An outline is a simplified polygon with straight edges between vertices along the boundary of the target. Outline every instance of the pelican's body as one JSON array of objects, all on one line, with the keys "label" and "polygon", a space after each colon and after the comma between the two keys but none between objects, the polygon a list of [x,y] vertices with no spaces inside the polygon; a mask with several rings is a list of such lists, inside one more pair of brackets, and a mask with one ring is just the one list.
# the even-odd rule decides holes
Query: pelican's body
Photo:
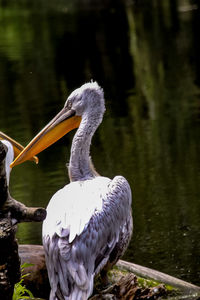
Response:
[{"label": "pelican's body", "polygon": [[81,299],[79,300],[87,299],[93,290],[93,278],[107,263],[111,259],[110,263],[114,264],[124,252],[129,240],[132,227],[130,211],[131,197],[129,185],[123,177],[118,176],[111,180],[105,177],[98,177],[82,181],[76,181],[67,185],[53,196],[47,208],[47,217],[43,224],[43,243],[46,255],[46,260],[51,288],[51,294],[50,299]]},{"label": "pelican's body", "polygon": [[[47,209],[47,217],[43,224],[43,243],[45,251],[46,262],[51,289],[50,300],[86,300],[91,294],[93,290],[93,282],[94,276],[102,270],[106,273],[107,269],[117,262],[119,258],[124,252],[130,239],[132,231],[131,200],[131,191],[128,183],[124,177],[120,176],[116,176],[113,180],[99,175],[95,171],[89,156],[91,140],[94,133],[102,120],[105,109],[103,92],[96,82],[92,82],[84,85],[72,93],[67,100],[63,109],[33,140],[27,147],[19,159],[19,163],[27,158],[29,154],[32,155],[38,153],[38,150],[34,152],[34,148],[43,149],[53,142],[50,139],[52,131],[54,136],[60,136],[64,135],[64,127],[69,125],[69,117],[73,116],[75,121],[70,128],[78,127],[72,143],[70,159],[68,169],[71,182],[56,193],[49,202]],[[46,146],[41,146],[43,140]]]}]

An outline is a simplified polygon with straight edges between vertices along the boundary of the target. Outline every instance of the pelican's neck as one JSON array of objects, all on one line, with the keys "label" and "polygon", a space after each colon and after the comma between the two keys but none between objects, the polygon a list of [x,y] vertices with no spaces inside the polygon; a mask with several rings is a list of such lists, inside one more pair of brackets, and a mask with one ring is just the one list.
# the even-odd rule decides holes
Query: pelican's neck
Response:
[{"label": "pelican's neck", "polygon": [[94,133],[99,125],[102,119],[102,117],[93,118],[89,118],[88,116],[83,117],[81,123],[73,139],[71,150],[70,162],[69,163],[69,176],[71,181],[85,180],[88,179],[95,177],[96,174],[92,165],[90,157],[90,148],[92,137]]}]

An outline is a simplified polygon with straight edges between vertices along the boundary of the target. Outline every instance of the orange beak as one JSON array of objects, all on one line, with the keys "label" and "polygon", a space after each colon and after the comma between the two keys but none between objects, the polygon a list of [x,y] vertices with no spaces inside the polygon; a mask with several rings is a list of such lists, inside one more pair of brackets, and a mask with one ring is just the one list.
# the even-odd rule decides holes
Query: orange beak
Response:
[{"label": "orange beak", "polygon": [[67,133],[74,129],[79,127],[81,121],[81,117],[75,115],[75,111],[71,109],[64,107],[44,128],[40,131],[24,149],[11,164],[10,166],[11,168],[28,160],[35,155],[41,152],[48,147],[54,143],[62,137]]},{"label": "orange beak", "polygon": [[[22,150],[23,152],[24,147],[20,144],[2,132],[0,130],[0,140],[6,140],[10,142],[12,144],[14,152],[14,158],[16,158],[21,152]],[[32,161],[34,161],[37,165],[38,163],[39,159],[35,156],[33,156],[28,159]]]}]

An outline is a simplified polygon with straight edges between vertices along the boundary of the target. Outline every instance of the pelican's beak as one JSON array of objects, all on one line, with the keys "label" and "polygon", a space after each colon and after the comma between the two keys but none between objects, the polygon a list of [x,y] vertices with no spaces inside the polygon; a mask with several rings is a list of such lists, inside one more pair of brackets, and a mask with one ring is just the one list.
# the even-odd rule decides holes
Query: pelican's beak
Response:
[{"label": "pelican's beak", "polygon": [[[14,152],[14,158],[16,158],[21,152],[22,150],[23,152],[24,147],[20,144],[2,132],[0,130],[0,140],[6,140],[10,142],[12,144]],[[39,160],[38,158],[39,157],[33,156],[28,159],[32,161],[34,161],[37,165]]]},{"label": "pelican's beak", "polygon": [[75,115],[75,111],[71,109],[64,107],[45,127],[41,130],[25,148],[12,163],[10,166],[11,168],[29,159],[35,155],[39,153],[54,143],[62,137],[67,133],[72,130],[79,127],[81,119],[81,117]]}]

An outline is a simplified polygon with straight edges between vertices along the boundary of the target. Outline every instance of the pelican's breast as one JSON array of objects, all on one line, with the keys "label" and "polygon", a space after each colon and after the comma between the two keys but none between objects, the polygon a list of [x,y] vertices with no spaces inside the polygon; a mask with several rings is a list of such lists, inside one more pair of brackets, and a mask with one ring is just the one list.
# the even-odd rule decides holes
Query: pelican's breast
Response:
[{"label": "pelican's breast", "polygon": [[46,235],[53,236],[53,234],[57,233],[59,237],[69,236],[69,242],[71,243],[77,235],[80,235],[94,213],[102,210],[103,201],[102,199],[108,189],[108,185],[112,181],[108,178],[100,176],[89,180],[72,182],[64,187],[54,194],[54,195],[51,199],[47,208],[47,217],[43,224],[43,236]]}]

